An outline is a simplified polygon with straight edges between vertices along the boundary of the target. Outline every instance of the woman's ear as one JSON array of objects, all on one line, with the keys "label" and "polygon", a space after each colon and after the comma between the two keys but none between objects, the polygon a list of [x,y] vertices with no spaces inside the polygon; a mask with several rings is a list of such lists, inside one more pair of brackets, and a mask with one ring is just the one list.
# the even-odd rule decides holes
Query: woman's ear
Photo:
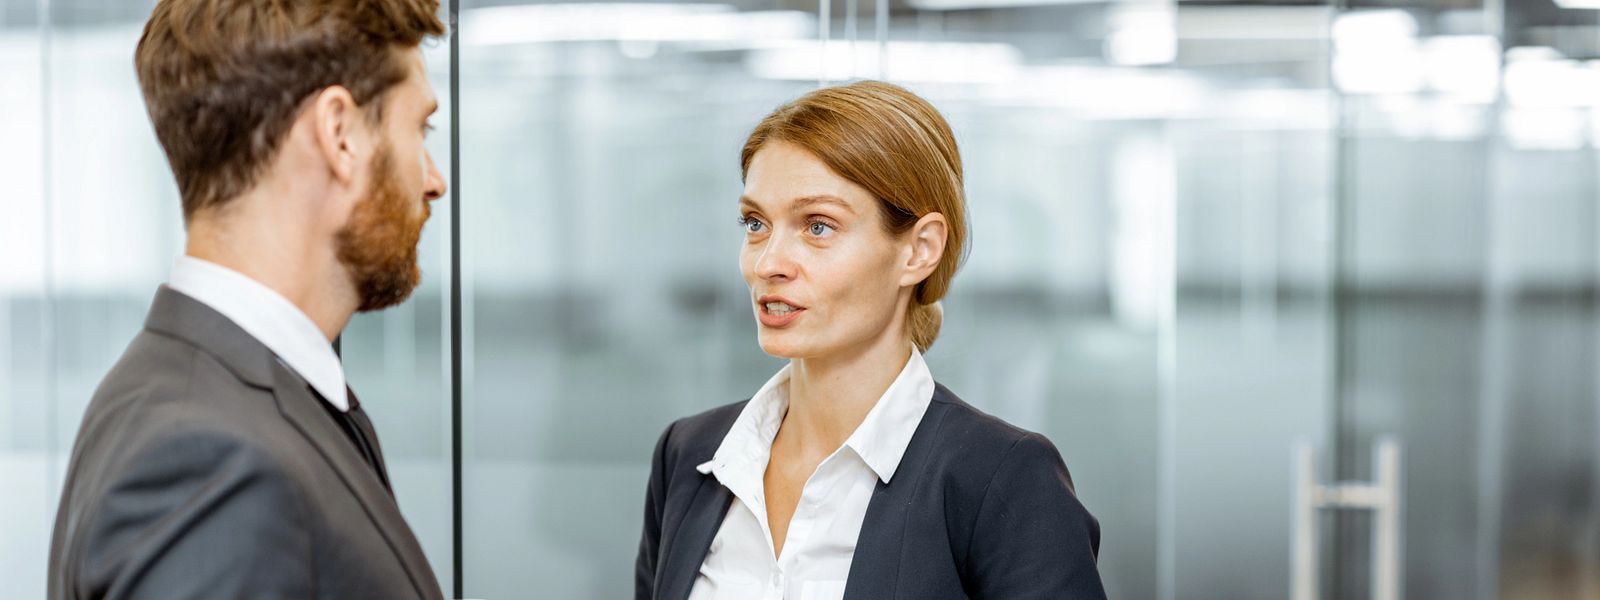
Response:
[{"label": "woman's ear", "polygon": [[944,254],[948,232],[947,220],[942,213],[932,212],[921,217],[905,235],[909,250],[902,277],[899,283],[902,287],[916,285],[927,279],[938,266]]}]

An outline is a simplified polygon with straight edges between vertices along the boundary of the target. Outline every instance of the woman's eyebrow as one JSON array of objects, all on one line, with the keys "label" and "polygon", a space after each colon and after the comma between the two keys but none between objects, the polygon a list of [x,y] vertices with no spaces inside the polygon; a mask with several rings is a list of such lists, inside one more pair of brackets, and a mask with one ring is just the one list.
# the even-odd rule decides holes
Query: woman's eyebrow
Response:
[{"label": "woman's eyebrow", "polygon": [[792,201],[793,207],[797,209],[805,208],[822,204],[827,204],[836,205],[854,216],[856,212],[852,206],[843,199],[832,195],[822,194],[798,198]]},{"label": "woman's eyebrow", "polygon": [[[818,194],[820,195],[805,196],[791,200],[789,204],[789,210],[801,210],[818,205],[835,205],[853,215],[857,214],[854,208],[847,202],[841,198],[827,194]],[[747,196],[740,196],[740,205],[754,210],[761,210],[760,206],[753,200]]]}]

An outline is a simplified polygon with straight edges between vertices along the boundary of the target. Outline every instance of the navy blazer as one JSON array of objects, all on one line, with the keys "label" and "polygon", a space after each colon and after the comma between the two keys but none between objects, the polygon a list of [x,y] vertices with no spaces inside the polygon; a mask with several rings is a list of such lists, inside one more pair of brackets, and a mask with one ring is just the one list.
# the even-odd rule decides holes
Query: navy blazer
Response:
[{"label": "navy blazer", "polygon": [[[936,385],[932,401],[916,430],[890,484],[879,481],[865,515],[847,581],[845,600],[1042,599],[1102,599],[1106,597],[1096,568],[1100,526],[1076,498],[1071,478],[1056,448],[1043,436],[1023,430],[971,407],[942,385]],[[682,419],[667,427],[655,449],[646,500],[643,533],[636,565],[636,600],[686,600],[734,495],[712,475],[699,473],[695,467],[711,459],[748,399]]]}]

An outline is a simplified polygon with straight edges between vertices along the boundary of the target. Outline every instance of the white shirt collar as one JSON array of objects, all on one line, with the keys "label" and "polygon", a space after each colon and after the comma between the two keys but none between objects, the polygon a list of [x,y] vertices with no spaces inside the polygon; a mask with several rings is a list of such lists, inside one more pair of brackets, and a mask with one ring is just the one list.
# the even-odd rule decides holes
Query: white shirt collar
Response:
[{"label": "white shirt collar", "polygon": [[241,273],[207,261],[184,255],[175,261],[168,287],[204,304],[222,314],[269,349],[286,365],[302,377],[331,405],[343,412],[350,410],[345,379],[339,358],[322,332],[306,314],[279,293]]},{"label": "white shirt collar", "polygon": [[[913,347],[910,357],[902,370],[843,446],[854,451],[883,482],[889,482],[895,473],[910,441],[931,402],[935,383],[921,353]],[[757,470],[763,471],[770,456],[771,447],[789,405],[788,389],[791,367],[785,366],[762,386],[742,410],[711,460],[696,467],[703,474],[716,472],[718,479],[725,482]]]}]

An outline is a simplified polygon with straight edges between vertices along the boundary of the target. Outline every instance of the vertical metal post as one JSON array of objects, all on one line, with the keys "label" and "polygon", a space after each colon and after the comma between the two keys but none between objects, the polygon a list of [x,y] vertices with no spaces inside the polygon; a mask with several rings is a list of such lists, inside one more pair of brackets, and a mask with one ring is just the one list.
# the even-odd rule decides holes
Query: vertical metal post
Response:
[{"label": "vertical metal post", "polygon": [[857,38],[857,20],[859,9],[858,0],[846,0],[845,34],[848,41],[849,63],[849,79],[859,78],[858,67]]},{"label": "vertical metal post", "polygon": [[818,17],[819,61],[820,69],[818,75],[818,87],[827,85],[829,78],[829,58],[828,54],[831,34],[831,0],[819,0]]},{"label": "vertical metal post", "polygon": [[1515,266],[1507,249],[1510,242],[1505,211],[1516,210],[1502,201],[1497,188],[1500,146],[1500,120],[1506,104],[1503,79],[1504,69],[1504,1],[1485,0],[1482,7],[1483,27],[1502,50],[1497,53],[1495,97],[1484,126],[1482,145],[1483,166],[1481,183],[1484,231],[1484,269],[1481,282],[1482,310],[1482,336],[1479,349],[1479,378],[1476,504],[1475,599],[1492,600],[1500,597],[1499,581],[1502,496],[1506,442],[1506,422],[1511,398],[1507,351],[1513,334],[1515,303]]},{"label": "vertical metal post", "polygon": [[[37,0],[40,49],[40,141],[42,238],[44,267],[42,275],[43,290],[40,317],[44,369],[43,378],[45,424],[46,490],[54,498],[54,493],[63,487],[61,474],[66,457],[58,461],[59,433],[61,429],[59,403],[60,352],[56,309],[56,265],[54,248],[56,227],[52,148],[53,128],[53,25],[51,0]],[[53,520],[56,503],[52,502],[48,509]]]},{"label": "vertical metal post", "polygon": [[1310,440],[1301,440],[1295,444],[1292,456],[1294,486],[1291,533],[1291,600],[1316,600],[1319,577],[1317,567],[1318,532],[1317,523],[1317,487],[1315,481],[1314,454]]},{"label": "vertical metal post", "polygon": [[876,77],[880,79],[887,79],[887,67],[888,63],[887,50],[890,20],[888,6],[888,0],[876,0],[875,29],[875,40],[877,47],[877,70]]},{"label": "vertical metal post", "polygon": [[462,364],[461,223],[461,199],[460,120],[462,99],[460,92],[460,0],[448,0],[449,38],[450,167],[449,288],[446,293],[449,315],[449,369],[451,400],[450,409],[450,445],[452,490],[452,598],[464,597],[464,563],[463,500],[464,494],[462,426],[463,380]]},{"label": "vertical metal post", "polygon": [[1377,441],[1374,454],[1375,496],[1367,505],[1373,512],[1372,592],[1370,597],[1374,600],[1400,600],[1403,575],[1401,559],[1403,554],[1402,510],[1400,449],[1397,441],[1388,438]]}]

